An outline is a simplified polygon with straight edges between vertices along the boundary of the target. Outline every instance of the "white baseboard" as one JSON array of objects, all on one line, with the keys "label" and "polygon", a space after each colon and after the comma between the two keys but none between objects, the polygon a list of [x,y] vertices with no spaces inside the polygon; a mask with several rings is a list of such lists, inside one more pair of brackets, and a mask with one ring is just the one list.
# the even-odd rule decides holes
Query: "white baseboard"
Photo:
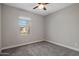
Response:
[{"label": "white baseboard", "polygon": [[[24,45],[30,44],[43,41],[45,40],[39,40],[40,41],[35,41],[27,43],[17,44],[19,45],[8,46],[0,49],[0,51],[6,49],[12,48]],[[46,40],[48,42],[61,46],[74,50],[79,52],[79,49],[69,46],[59,43],[50,41],[48,40]]]},{"label": "white baseboard", "polygon": [[54,42],[47,40],[46,41],[57,45],[68,48],[79,52],[79,48],[78,50],[77,48],[66,45],[60,43]]},{"label": "white baseboard", "polygon": [[34,43],[44,41],[42,40],[37,40],[39,41],[35,41],[27,43],[23,43],[15,45],[4,47],[0,49],[2,50],[12,48],[25,45]]}]

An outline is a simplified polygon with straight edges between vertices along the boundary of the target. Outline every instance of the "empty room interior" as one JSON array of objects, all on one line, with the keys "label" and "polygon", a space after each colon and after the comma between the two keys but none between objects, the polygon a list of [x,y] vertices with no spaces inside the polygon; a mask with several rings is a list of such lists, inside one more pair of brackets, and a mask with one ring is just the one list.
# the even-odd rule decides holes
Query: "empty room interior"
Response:
[{"label": "empty room interior", "polygon": [[79,56],[79,3],[1,3],[0,6],[0,56]]}]

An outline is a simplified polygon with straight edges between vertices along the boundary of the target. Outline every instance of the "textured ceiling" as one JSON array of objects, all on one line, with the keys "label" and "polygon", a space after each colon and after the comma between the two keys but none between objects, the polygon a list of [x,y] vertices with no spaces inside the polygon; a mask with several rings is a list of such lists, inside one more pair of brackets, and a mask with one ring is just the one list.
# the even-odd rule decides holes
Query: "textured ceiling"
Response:
[{"label": "textured ceiling", "polygon": [[44,16],[57,11],[61,9],[65,8],[73,4],[69,3],[52,3],[48,4],[46,8],[48,9],[46,11],[41,9],[36,8],[38,9],[34,9],[32,8],[36,6],[36,3],[5,3],[5,5],[11,6],[23,9],[31,12],[37,14],[43,15]]}]

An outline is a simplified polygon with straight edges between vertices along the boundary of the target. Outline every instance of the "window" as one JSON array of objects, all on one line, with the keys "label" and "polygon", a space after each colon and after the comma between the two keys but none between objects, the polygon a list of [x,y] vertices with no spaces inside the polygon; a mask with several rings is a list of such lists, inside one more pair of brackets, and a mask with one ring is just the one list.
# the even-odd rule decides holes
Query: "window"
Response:
[{"label": "window", "polygon": [[29,34],[31,31],[31,19],[29,18],[23,17],[19,17],[18,23],[20,27],[20,34],[24,36],[25,35]]}]

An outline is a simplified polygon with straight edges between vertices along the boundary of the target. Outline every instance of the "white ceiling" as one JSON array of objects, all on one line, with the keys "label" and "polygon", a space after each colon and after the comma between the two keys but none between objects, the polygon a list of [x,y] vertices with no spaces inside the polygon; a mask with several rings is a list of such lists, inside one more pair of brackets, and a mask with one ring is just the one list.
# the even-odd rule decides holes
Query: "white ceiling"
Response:
[{"label": "white ceiling", "polygon": [[5,5],[11,6],[23,9],[29,11],[33,13],[39,14],[44,16],[57,11],[61,9],[65,8],[73,4],[69,3],[52,3],[48,4],[46,8],[47,8],[46,12],[45,10],[41,10],[37,8],[38,9],[34,9],[32,8],[36,6],[36,3],[6,3]]}]

